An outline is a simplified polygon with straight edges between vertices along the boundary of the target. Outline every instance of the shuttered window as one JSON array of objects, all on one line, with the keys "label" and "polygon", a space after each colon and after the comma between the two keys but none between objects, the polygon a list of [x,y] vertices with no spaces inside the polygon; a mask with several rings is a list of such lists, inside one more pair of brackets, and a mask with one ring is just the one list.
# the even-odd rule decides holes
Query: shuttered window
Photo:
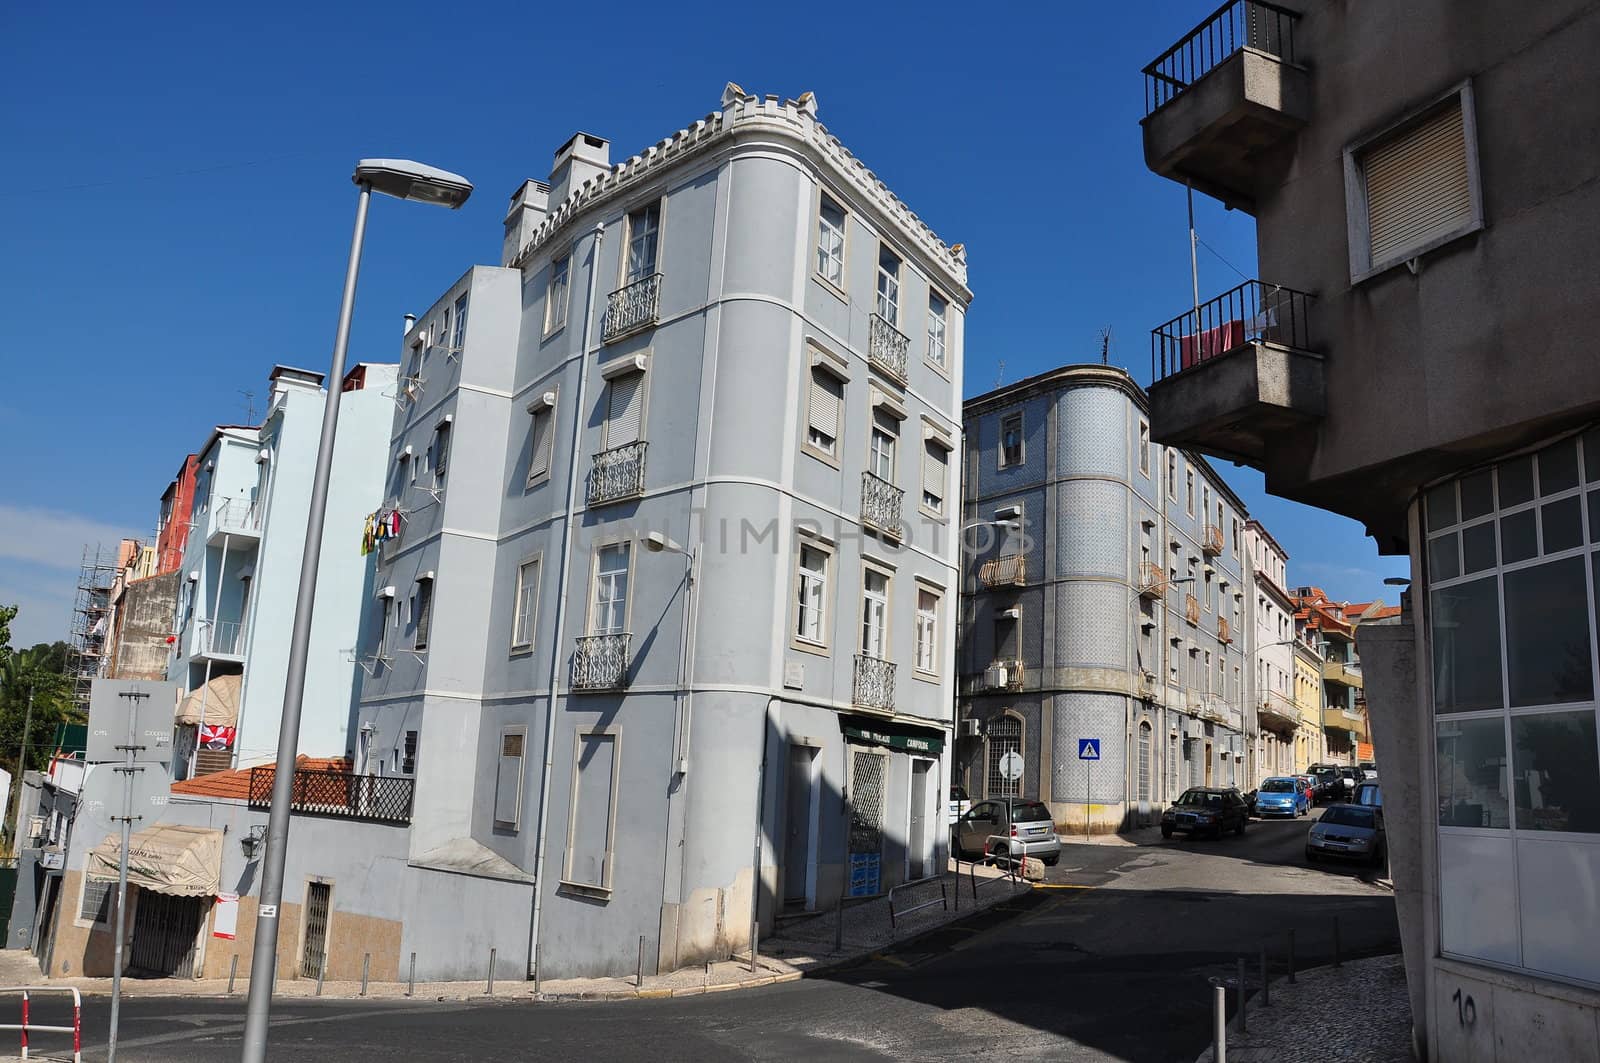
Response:
[{"label": "shuttered window", "polygon": [[433,595],[433,579],[423,578],[417,581],[414,603],[414,617],[415,633],[414,648],[418,650],[426,649],[429,641]]},{"label": "shuttered window", "polygon": [[615,377],[607,383],[607,416],[604,445],[606,449],[613,449],[639,441],[641,428],[644,374],[635,372]]},{"label": "shuttered window", "polygon": [[823,370],[815,368],[811,371],[811,378],[808,399],[808,434],[807,441],[810,446],[829,455],[836,453],[843,394],[843,384],[837,377]]},{"label": "shuttered window", "polygon": [[935,441],[926,440],[923,463],[922,506],[934,513],[942,513],[948,475],[948,455],[946,450]]},{"label": "shuttered window", "polygon": [[528,481],[530,485],[536,480],[549,472],[553,442],[554,408],[550,406],[533,409],[530,433],[530,451]]},{"label": "shuttered window", "polygon": [[520,818],[524,755],[524,732],[519,730],[502,732],[501,747],[498,763],[494,809],[494,825],[498,828],[517,830],[520,825]]}]

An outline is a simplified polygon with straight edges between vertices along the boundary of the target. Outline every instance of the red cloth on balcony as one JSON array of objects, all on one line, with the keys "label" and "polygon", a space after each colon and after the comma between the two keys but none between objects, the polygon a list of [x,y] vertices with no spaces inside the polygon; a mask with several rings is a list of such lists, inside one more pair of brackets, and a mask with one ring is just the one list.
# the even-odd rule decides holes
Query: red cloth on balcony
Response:
[{"label": "red cloth on balcony", "polygon": [[1241,345],[1244,340],[1244,324],[1242,320],[1235,319],[1202,332],[1197,338],[1194,334],[1180,336],[1181,356],[1181,368],[1186,369],[1199,362],[1222,355]]}]

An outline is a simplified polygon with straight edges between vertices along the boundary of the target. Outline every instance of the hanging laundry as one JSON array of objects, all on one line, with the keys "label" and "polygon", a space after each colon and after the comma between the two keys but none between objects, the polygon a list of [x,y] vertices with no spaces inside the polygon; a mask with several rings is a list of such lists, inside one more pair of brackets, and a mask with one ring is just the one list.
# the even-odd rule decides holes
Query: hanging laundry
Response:
[{"label": "hanging laundry", "polygon": [[376,513],[367,516],[364,523],[360,551],[360,556],[364,557],[371,553],[374,548],[375,518]]}]

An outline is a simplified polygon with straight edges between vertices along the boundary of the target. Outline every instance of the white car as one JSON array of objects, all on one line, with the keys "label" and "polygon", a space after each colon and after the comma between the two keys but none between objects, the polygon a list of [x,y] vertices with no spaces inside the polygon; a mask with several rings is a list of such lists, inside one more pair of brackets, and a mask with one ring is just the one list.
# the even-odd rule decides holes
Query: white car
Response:
[{"label": "white car", "polygon": [[964,813],[970,809],[971,803],[964,788],[959,785],[951,785],[949,792],[949,820],[951,824],[956,823]]}]

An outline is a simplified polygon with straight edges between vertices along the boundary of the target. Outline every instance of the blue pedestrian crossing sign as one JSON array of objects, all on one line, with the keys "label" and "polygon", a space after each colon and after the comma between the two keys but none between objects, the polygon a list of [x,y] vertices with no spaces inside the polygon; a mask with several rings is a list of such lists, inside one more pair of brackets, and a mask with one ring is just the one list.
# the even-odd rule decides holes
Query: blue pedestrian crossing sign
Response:
[{"label": "blue pedestrian crossing sign", "polygon": [[1100,740],[1096,738],[1079,738],[1078,743],[1078,759],[1091,761],[1100,759]]}]

